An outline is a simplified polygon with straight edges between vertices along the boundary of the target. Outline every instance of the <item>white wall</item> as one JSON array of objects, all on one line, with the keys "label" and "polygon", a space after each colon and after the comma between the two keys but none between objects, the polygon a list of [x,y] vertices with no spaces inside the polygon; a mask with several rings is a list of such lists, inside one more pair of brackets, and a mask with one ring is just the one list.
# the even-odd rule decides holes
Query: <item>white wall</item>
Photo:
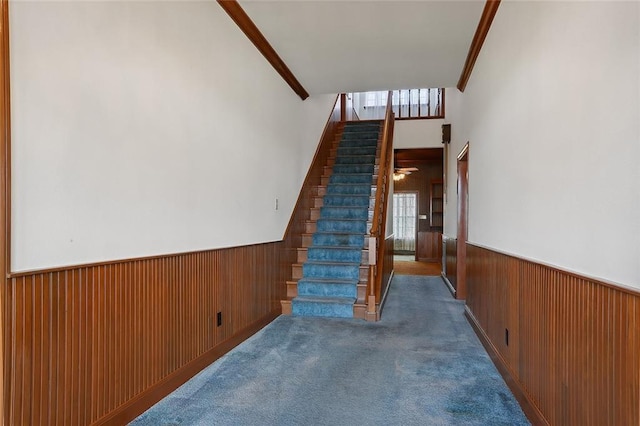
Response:
[{"label": "white wall", "polygon": [[[451,151],[456,155],[466,140],[470,141],[469,238],[471,242],[623,285],[640,288],[640,80],[640,2],[502,2],[461,102],[458,118],[453,118],[454,140]],[[449,197],[447,220],[455,211],[455,203]],[[448,224],[446,233],[453,236],[456,229]]]},{"label": "white wall", "polygon": [[394,132],[394,149],[411,148],[443,148],[441,127],[445,120],[439,119],[419,119],[417,120],[399,120],[395,121]]},{"label": "white wall", "polygon": [[[11,8],[12,138],[13,149],[12,262],[13,271],[124,258],[233,246],[281,239],[335,96],[318,96],[302,103],[215,2],[13,2]],[[279,197],[279,211],[273,207]]]},{"label": "white wall", "polygon": [[464,119],[462,107],[464,94],[459,92],[457,88],[446,88],[446,121],[451,124],[451,142],[444,145],[446,166],[445,173],[446,184],[445,193],[444,234],[452,237],[456,237],[457,231],[457,157],[463,148],[467,141],[465,133],[463,129]]}]

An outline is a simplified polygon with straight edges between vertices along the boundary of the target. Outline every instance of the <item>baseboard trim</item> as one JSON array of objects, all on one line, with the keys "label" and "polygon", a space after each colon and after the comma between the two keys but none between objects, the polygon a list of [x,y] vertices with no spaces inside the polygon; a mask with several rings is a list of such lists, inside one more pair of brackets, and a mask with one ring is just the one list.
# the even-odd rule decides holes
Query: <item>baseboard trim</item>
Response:
[{"label": "baseboard trim", "polygon": [[441,277],[446,285],[453,298],[456,299],[456,291],[455,289],[448,278],[447,277],[443,271],[441,274]]},{"label": "baseboard trim", "polygon": [[281,313],[281,309],[276,309],[243,329],[234,335],[174,372],[141,394],[116,409],[94,423],[94,425],[120,425],[127,424],[170,393],[215,361],[224,355],[278,317]]},{"label": "baseboard trim", "polygon": [[465,315],[467,319],[501,375],[519,403],[524,413],[533,425],[540,425],[549,426],[549,424],[525,391],[520,383],[508,367],[507,364],[490,340],[471,311],[469,307],[465,305]]}]

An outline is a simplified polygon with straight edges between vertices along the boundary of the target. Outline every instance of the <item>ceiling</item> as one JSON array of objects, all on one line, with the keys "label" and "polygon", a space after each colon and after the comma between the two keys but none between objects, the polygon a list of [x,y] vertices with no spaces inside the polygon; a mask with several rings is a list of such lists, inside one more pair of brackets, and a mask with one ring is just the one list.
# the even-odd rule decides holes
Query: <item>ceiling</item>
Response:
[{"label": "ceiling", "polygon": [[485,0],[405,1],[334,1],[322,0],[300,1],[240,0],[241,6],[308,92],[314,94],[428,87],[455,87],[461,74],[470,45],[485,4]]}]

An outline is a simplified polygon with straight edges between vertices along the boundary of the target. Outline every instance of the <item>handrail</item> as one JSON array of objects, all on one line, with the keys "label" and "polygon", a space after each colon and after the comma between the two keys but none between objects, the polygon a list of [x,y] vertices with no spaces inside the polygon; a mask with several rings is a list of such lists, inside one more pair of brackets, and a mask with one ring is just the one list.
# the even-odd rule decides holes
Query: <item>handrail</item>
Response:
[{"label": "handrail", "polygon": [[381,151],[378,174],[372,224],[369,239],[369,275],[367,287],[367,309],[366,316],[368,320],[377,320],[376,304],[380,302],[383,270],[384,264],[384,242],[386,230],[387,211],[391,153],[393,142],[394,115],[392,107],[392,92],[389,90],[383,127]]}]

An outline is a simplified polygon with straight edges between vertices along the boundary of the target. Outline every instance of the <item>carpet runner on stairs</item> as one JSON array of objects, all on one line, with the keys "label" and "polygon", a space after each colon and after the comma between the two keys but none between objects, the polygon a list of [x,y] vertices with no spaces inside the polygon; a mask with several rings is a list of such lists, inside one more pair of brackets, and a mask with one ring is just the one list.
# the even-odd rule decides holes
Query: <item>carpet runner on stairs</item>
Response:
[{"label": "carpet runner on stairs", "polygon": [[370,213],[372,179],[374,171],[380,126],[380,122],[348,122],[345,126],[337,151],[331,174],[313,236],[311,245],[307,251],[307,260],[302,267],[302,276],[297,285],[297,296],[292,301],[292,314],[299,316],[353,317],[353,306],[356,300],[365,235],[368,231],[367,223]]}]

